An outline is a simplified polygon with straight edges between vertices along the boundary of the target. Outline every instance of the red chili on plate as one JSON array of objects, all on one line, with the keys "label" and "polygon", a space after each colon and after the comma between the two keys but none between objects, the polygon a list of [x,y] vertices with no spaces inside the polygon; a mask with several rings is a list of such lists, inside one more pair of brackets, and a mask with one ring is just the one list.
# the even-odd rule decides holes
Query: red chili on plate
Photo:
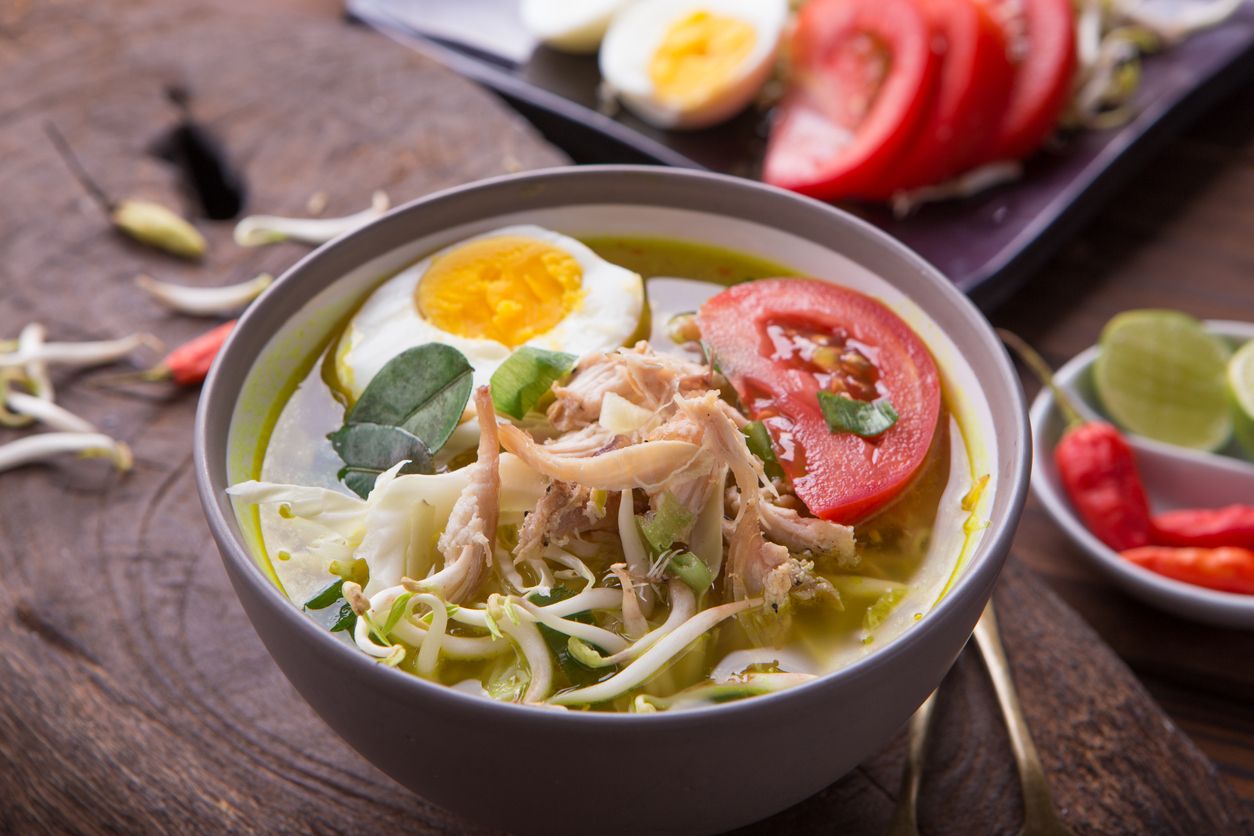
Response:
[{"label": "red chili on plate", "polygon": [[766,153],[763,176],[768,183],[823,199],[840,199],[875,187],[912,137],[931,100],[940,61],[931,48],[932,31],[926,15],[915,0],[813,0],[801,10],[790,47],[794,77],[792,88],[779,106]]},{"label": "red chili on plate", "polygon": [[[777,456],[797,495],[816,516],[843,523],[855,523],[874,513],[903,491],[924,461],[936,430],[941,402],[939,373],[931,355],[916,333],[882,302],[861,293],[816,279],[767,279],[735,286],[710,299],[697,314],[702,338],[719,370],[730,380],[749,415],[767,425]],[[823,390],[865,402],[888,399],[899,419],[882,434],[868,439],[850,432],[833,432],[824,418],[817,396]]]}]

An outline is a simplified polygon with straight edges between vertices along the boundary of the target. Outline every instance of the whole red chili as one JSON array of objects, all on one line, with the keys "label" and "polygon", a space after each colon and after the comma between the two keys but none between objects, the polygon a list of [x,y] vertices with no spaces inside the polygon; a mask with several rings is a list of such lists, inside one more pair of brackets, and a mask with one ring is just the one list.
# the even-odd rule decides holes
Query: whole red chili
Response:
[{"label": "whole red chili", "polygon": [[1148,545],[1151,541],[1151,523],[1149,505],[1131,447],[1115,427],[1105,422],[1085,421],[1068,398],[1055,383],[1049,365],[1022,339],[1010,332],[1000,331],[1002,337],[1051,389],[1061,410],[1068,421],[1068,428],[1054,449],[1055,461],[1063,486],[1076,510],[1090,532],[1113,550],[1122,551]]},{"label": "whole red chili", "polygon": [[1168,512],[1154,516],[1152,520],[1152,536],[1155,543],[1163,545],[1207,547],[1222,547],[1226,546],[1254,548],[1254,505],[1235,504],[1223,508],[1211,509],[1182,509]]},{"label": "whole red chili", "polygon": [[216,327],[209,331],[181,345],[170,352],[161,363],[143,373],[143,378],[147,380],[170,380],[179,385],[196,385],[203,381],[217,354],[235,326],[236,321],[232,320]]},{"label": "whole red chili", "polygon": [[1195,585],[1235,593],[1254,594],[1254,550],[1235,547],[1205,548],[1188,548],[1164,546],[1146,546],[1122,552],[1122,556],[1129,561],[1167,577]]}]

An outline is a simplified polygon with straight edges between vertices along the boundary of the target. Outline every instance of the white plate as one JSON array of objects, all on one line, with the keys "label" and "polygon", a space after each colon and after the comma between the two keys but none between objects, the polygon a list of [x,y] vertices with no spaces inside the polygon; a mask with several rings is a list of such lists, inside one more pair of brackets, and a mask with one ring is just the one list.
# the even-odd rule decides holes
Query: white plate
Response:
[{"label": "white plate", "polygon": [[[1192,620],[1239,629],[1254,629],[1254,596],[1216,591],[1169,579],[1127,561],[1092,535],[1078,518],[1062,486],[1052,453],[1067,425],[1050,390],[1044,387],[1033,403],[1031,412],[1034,458],[1031,482],[1033,491],[1049,513],[1085,555],[1118,586],[1151,605]],[[1154,511],[1159,512],[1179,507],[1215,507],[1254,500],[1254,463],[1218,454],[1192,451],[1134,436],[1129,436]],[[1105,419],[1092,388],[1090,370],[1099,349],[1093,347],[1076,356],[1054,375],[1057,383],[1069,396],[1086,419]],[[1254,323],[1207,321],[1209,330],[1238,342],[1254,338]]]}]

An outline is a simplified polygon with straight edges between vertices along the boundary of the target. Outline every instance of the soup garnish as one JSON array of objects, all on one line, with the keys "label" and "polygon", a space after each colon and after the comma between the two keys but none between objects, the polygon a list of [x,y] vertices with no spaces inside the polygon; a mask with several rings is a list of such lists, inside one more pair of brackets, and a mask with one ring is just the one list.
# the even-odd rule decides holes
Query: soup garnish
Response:
[{"label": "soup garnish", "polygon": [[[673,300],[674,279],[649,283],[596,253],[620,253],[625,261],[667,267],[668,247],[653,241],[580,243],[548,231],[518,226],[453,246],[392,278],[376,291],[285,406],[266,446],[260,477],[231,487],[237,501],[258,506],[261,537],[287,592],[329,630],[346,636],[363,652],[415,675],[498,700],[568,708],[652,712],[715,704],[790,687],[846,663],[921,617],[941,593],[963,547],[961,499],[973,482],[957,425],[943,408],[939,372],[919,338],[891,310],[864,294],[812,279],[766,278],[762,262],[715,250],[697,257],[689,244],[671,263],[699,275],[733,275],[751,280],[730,288],[688,279],[697,310],[670,339],[634,340]],[[507,303],[523,284],[549,325],[519,324]],[[438,306],[440,320],[409,333],[394,323],[421,320]],[[599,271],[608,290],[582,289],[586,269]],[[451,309],[471,304],[476,325],[463,329]],[[490,334],[508,325],[518,340],[509,346]],[[594,293],[621,293],[617,307]]]}]

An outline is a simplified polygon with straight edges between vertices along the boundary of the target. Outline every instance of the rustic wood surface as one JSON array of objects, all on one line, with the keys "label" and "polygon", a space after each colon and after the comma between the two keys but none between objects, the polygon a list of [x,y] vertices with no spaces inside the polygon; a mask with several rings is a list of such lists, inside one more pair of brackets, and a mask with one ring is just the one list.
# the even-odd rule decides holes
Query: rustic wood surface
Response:
[{"label": "rustic wood surface", "polygon": [[[189,468],[193,393],[104,389],[94,374],[60,374],[61,401],[135,446],[136,471],[120,479],[97,461],[31,468],[0,478],[0,713],[0,831],[234,830],[311,831],[474,830],[393,784],[326,730],[272,664],[238,607],[200,515]],[[130,285],[137,272],[189,283],[224,283],[283,268],[302,252],[293,246],[243,252],[229,244],[229,225],[200,223],[212,243],[205,265],[187,265],[129,244],[113,234],[46,137],[52,121],[108,195],[145,195],[192,209],[170,166],[148,154],[178,118],[163,92],[171,84],[189,88],[195,114],[214,128],[246,175],[253,208],[299,213],[314,192],[326,192],[329,215],[358,209],[378,187],[400,200],[477,177],[563,160],[487,95],[381,38],[338,24],[330,0],[278,0],[261,11],[240,0],[212,9],[188,2],[0,1],[0,325],[6,337],[34,318],[62,339],[97,338],[146,329],[175,344],[207,324],[165,315]],[[1174,621],[1121,596],[1091,572],[1036,507],[1031,508],[998,595],[1003,631],[1028,718],[1066,820],[1082,832],[1238,832],[1249,829],[1254,803],[1254,638]],[[1130,190],[997,319],[1038,342],[1056,362],[1088,344],[1111,312],[1142,304],[1170,305],[1208,316],[1253,312],[1254,95],[1244,95],[1172,148],[1151,178]],[[945,683],[921,803],[924,832],[1015,832],[1022,817],[1010,752],[981,662],[967,652]],[[752,830],[880,832],[891,815],[902,763],[902,737],[827,791]],[[1111,651],[1037,579],[1027,563],[1081,612],[1224,771],[1225,782]]]}]

